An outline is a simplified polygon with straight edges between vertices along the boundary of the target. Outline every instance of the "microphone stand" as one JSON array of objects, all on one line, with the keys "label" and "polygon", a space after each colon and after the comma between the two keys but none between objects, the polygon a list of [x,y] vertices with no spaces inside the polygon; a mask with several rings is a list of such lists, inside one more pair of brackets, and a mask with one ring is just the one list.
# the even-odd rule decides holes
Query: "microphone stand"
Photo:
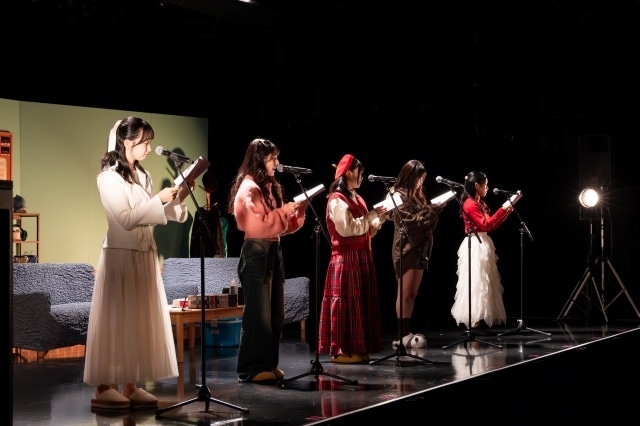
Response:
[{"label": "microphone stand", "polygon": [[[321,231],[326,241],[330,244],[330,240],[320,221],[319,216],[312,205],[306,190],[301,184],[300,173],[292,172],[306,199],[314,215],[316,223],[314,228],[315,244],[315,275],[316,295],[315,308],[317,319],[317,329],[319,332],[319,324],[320,318],[317,307],[320,295],[318,290],[319,288],[319,253],[320,241],[319,236]],[[325,372],[319,358],[317,343],[315,343],[315,360],[311,361],[312,366],[310,371],[288,379],[279,381],[278,386],[283,388],[286,383],[305,377],[313,375],[317,379],[322,375],[341,380],[353,385],[357,385],[358,381],[345,378],[331,373]]]},{"label": "microphone stand", "polygon": [[[209,413],[209,403],[214,402],[238,410],[244,413],[249,413],[249,409],[237,406],[230,403],[213,398],[209,389],[206,384],[206,361],[204,348],[201,347],[201,369],[202,383],[195,387],[199,389],[197,397],[173,405],[165,408],[156,410],[156,419],[161,418],[163,413],[195,402],[205,402],[205,408],[204,412]],[[200,252],[201,298],[200,302],[201,312],[201,324],[200,328],[201,334],[201,346],[203,346],[206,338],[205,333],[205,322],[206,318],[205,307],[205,268],[204,259],[205,253],[204,242],[202,233],[201,231],[199,236]],[[213,241],[212,235],[203,212],[199,207],[192,190],[186,181],[182,172],[181,167],[182,160],[176,156],[169,157],[174,161],[175,167],[183,181],[182,185],[186,187],[196,208],[197,214],[202,226],[202,229],[206,230],[209,237]]]},{"label": "microphone stand", "polygon": [[523,253],[524,249],[523,240],[523,236],[525,232],[533,244],[534,240],[530,231],[515,207],[509,196],[507,195],[507,199],[510,203],[519,220],[521,225],[519,229],[520,235],[520,285],[521,289],[520,300],[520,317],[517,322],[517,327],[499,334],[498,337],[500,337],[518,333],[523,330],[551,336],[551,333],[541,331],[526,327],[524,322],[523,309]]},{"label": "microphone stand", "polygon": [[411,247],[413,245],[410,239],[407,228],[398,210],[398,207],[389,186],[388,182],[383,182],[386,188],[386,190],[394,205],[394,214],[400,224],[400,255],[399,259],[400,271],[399,294],[400,307],[399,311],[400,319],[400,330],[398,330],[399,338],[399,343],[396,349],[395,354],[391,354],[381,358],[369,362],[369,365],[374,365],[378,363],[389,359],[395,356],[396,358],[396,365],[401,366],[400,357],[404,356],[408,357],[432,364],[437,364],[437,362],[428,360],[416,355],[407,352],[406,348],[403,343],[403,331],[401,326],[403,317],[403,283],[402,260],[402,250],[405,236],[407,239]]},{"label": "microphone stand", "polygon": [[[484,344],[493,346],[501,349],[502,345],[495,344],[481,340],[476,339],[475,335],[472,330],[471,323],[472,319],[471,286],[471,237],[473,233],[478,240],[478,244],[483,244],[472,222],[468,219],[466,219],[469,226],[469,231],[467,232],[468,250],[468,324],[465,333],[466,337],[459,341],[443,346],[443,351],[452,346],[454,346],[464,342],[465,348],[468,342],[477,341]],[[460,197],[457,196],[456,199],[459,203],[463,218],[465,216],[463,208],[463,204]]]}]

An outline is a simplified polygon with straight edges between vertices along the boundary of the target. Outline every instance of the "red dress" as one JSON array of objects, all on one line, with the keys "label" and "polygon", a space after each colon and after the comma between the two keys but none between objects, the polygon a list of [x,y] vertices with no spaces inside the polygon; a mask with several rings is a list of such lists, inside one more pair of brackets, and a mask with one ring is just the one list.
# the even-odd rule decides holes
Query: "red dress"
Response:
[{"label": "red dress", "polygon": [[327,205],[326,218],[327,227],[332,245],[332,252],[326,275],[320,315],[318,352],[336,356],[342,354],[368,354],[383,351],[381,318],[376,271],[371,249],[371,236],[369,226],[361,226],[364,230],[362,234],[345,237],[336,232],[336,225],[330,215],[330,204],[333,199],[338,198],[348,205],[348,210],[354,221],[366,221],[368,210],[364,201],[359,195],[355,201],[339,192],[335,192],[330,195]]}]

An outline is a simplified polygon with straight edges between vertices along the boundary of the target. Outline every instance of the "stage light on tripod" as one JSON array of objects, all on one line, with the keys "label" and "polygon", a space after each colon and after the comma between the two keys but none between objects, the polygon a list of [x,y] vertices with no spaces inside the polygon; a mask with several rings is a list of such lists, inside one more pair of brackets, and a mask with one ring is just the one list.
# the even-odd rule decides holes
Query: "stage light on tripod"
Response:
[{"label": "stage light on tripod", "polygon": [[599,195],[597,191],[590,188],[588,188],[581,191],[579,195],[578,199],[581,205],[586,208],[590,208],[594,207],[598,204],[599,200]]}]

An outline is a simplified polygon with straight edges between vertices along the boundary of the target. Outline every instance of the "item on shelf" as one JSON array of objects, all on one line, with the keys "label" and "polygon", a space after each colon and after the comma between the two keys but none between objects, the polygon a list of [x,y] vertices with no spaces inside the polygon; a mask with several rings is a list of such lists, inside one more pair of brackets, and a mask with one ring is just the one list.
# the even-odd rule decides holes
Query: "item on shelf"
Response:
[{"label": "item on shelf", "polygon": [[25,213],[27,212],[27,208],[26,201],[23,197],[19,195],[15,195],[13,198],[13,209],[15,213]]}]

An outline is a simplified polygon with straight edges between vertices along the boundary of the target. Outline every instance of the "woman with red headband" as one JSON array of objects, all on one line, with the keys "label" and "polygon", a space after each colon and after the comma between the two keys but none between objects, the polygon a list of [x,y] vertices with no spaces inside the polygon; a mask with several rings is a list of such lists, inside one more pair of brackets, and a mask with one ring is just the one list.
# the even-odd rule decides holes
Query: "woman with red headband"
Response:
[{"label": "woman with red headband", "polygon": [[318,353],[331,354],[331,362],[342,363],[360,363],[369,361],[369,354],[382,351],[383,345],[380,308],[376,272],[371,246],[371,239],[386,220],[386,206],[369,211],[364,200],[355,190],[362,184],[364,167],[352,154],[346,154],[336,167],[335,180],[330,186],[326,213],[327,228],[331,240],[332,252],[326,276],[320,314]]}]

